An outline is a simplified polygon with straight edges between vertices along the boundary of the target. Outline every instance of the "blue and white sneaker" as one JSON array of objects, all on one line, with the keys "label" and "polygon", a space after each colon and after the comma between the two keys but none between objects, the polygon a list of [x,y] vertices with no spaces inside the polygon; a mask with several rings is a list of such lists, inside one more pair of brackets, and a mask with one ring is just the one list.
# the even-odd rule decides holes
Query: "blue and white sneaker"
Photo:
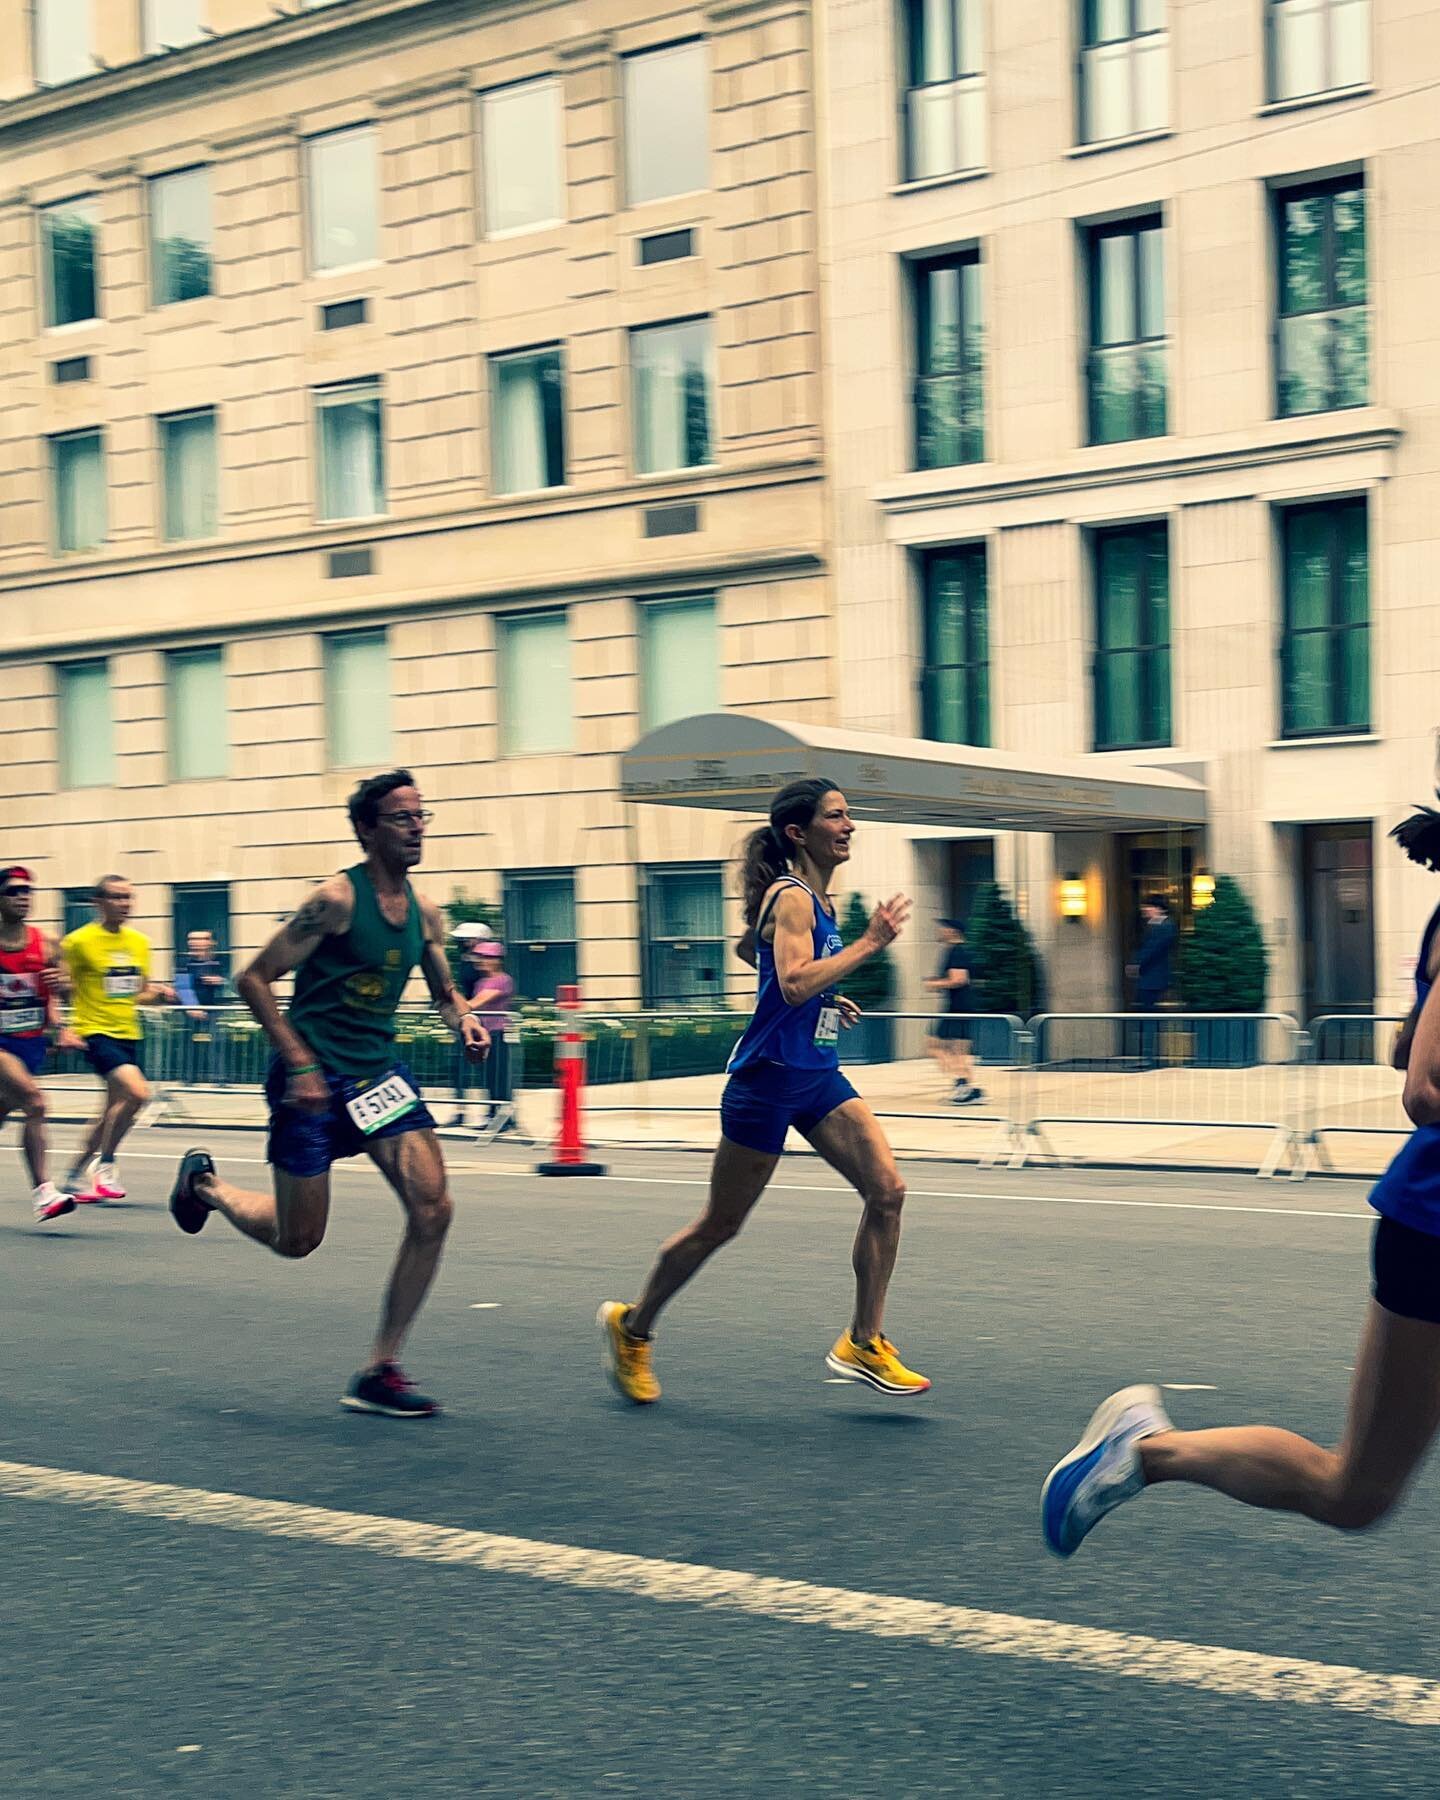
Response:
[{"label": "blue and white sneaker", "polygon": [[1109,1512],[1144,1489],[1145,1481],[1137,1446],[1142,1439],[1175,1428],[1164,1409],[1158,1386],[1142,1384],[1121,1389],[1105,1400],[1095,1412],[1076,1446],[1052,1468],[1042,1488],[1042,1528],[1047,1548],[1058,1557],[1071,1557],[1090,1530]]}]

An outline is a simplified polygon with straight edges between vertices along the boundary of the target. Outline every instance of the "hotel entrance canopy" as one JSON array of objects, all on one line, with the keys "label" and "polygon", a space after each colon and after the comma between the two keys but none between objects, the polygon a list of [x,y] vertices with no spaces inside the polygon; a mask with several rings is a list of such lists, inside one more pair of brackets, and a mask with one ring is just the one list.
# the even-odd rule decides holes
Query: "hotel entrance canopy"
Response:
[{"label": "hotel entrance canopy", "polygon": [[1110,754],[1048,759],[973,747],[763,719],[739,713],[711,713],[682,718],[644,735],[621,759],[621,792],[630,801],[766,814],[775,790],[796,779],[819,776],[843,791],[855,818],[926,827],[1054,832],[1067,830],[1134,831],[1204,824],[1207,795],[1202,780],[1176,770],[1123,763]]}]

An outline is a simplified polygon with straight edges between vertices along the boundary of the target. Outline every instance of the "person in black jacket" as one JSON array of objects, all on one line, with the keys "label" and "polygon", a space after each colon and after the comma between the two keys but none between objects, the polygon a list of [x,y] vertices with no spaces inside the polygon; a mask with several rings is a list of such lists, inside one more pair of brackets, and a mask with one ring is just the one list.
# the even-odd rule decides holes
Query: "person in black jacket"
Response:
[{"label": "person in black jacket", "polygon": [[[1129,970],[1135,979],[1135,1007],[1138,1012],[1153,1013],[1161,1004],[1172,986],[1174,950],[1179,937],[1177,926],[1170,917],[1168,903],[1163,895],[1152,894],[1142,902],[1141,915],[1146,924],[1139,947],[1137,963]],[[1154,1067],[1157,1061],[1158,1041],[1158,1022],[1148,1018],[1141,1025],[1141,1067]]]}]

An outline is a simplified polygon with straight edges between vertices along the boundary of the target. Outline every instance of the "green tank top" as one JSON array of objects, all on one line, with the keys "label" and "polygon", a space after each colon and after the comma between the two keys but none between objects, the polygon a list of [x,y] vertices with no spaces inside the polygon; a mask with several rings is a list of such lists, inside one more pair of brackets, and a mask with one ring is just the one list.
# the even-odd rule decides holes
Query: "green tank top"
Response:
[{"label": "green tank top", "polygon": [[326,1068],[353,1079],[370,1081],[385,1073],[394,1059],[394,1015],[410,976],[421,957],[425,934],[418,900],[407,881],[408,912],[402,926],[392,926],[381,912],[369,871],[363,862],[346,871],[355,893],[352,920],[347,932],[325,937],[298,969],[287,1019]]}]

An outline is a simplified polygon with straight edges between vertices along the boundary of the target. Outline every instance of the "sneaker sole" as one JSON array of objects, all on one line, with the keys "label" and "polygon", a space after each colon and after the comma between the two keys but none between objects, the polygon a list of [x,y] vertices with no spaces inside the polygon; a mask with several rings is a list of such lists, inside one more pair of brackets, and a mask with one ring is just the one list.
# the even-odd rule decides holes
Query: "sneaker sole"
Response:
[{"label": "sneaker sole", "polygon": [[923,1386],[898,1386],[887,1382],[870,1372],[839,1360],[833,1353],[828,1353],[825,1359],[826,1367],[841,1379],[865,1384],[892,1397],[916,1397],[930,1391],[931,1384],[927,1379]]},{"label": "sneaker sole", "polygon": [[[1112,1393],[1094,1412],[1080,1440],[1052,1467],[1042,1486],[1041,1501],[1042,1523],[1051,1486],[1060,1474],[1098,1447],[1110,1433],[1118,1419],[1129,1406],[1143,1402],[1152,1404],[1163,1412],[1163,1402],[1159,1386],[1148,1384],[1135,1384]],[[1047,1549],[1059,1559],[1066,1560],[1079,1548],[1079,1544],[1068,1550],[1056,1548],[1042,1529]]]},{"label": "sneaker sole", "polygon": [[50,1222],[69,1213],[75,1209],[76,1201],[74,1197],[67,1195],[44,1210],[35,1214],[35,1223],[41,1224]]},{"label": "sneaker sole", "polygon": [[[186,1164],[192,1156],[205,1155],[209,1167],[207,1172],[214,1173],[213,1161],[207,1153],[194,1146],[181,1159],[180,1169],[169,1198],[168,1209],[176,1225],[188,1235],[197,1235],[204,1227],[213,1209],[194,1199],[189,1192],[188,1181],[184,1173]],[[200,1209],[193,1217],[194,1223],[186,1223],[181,1214],[181,1208],[192,1205]]]},{"label": "sneaker sole", "polygon": [[660,1397],[659,1393],[647,1398],[638,1398],[626,1391],[622,1384],[616,1367],[612,1328],[606,1316],[606,1308],[610,1303],[602,1303],[596,1314],[596,1322],[602,1333],[601,1367],[612,1385],[621,1398],[633,1405],[653,1405]]},{"label": "sneaker sole", "polygon": [[367,1414],[405,1420],[437,1417],[441,1409],[437,1407],[424,1410],[391,1408],[346,1394],[341,1396],[340,1403],[346,1409]]}]

